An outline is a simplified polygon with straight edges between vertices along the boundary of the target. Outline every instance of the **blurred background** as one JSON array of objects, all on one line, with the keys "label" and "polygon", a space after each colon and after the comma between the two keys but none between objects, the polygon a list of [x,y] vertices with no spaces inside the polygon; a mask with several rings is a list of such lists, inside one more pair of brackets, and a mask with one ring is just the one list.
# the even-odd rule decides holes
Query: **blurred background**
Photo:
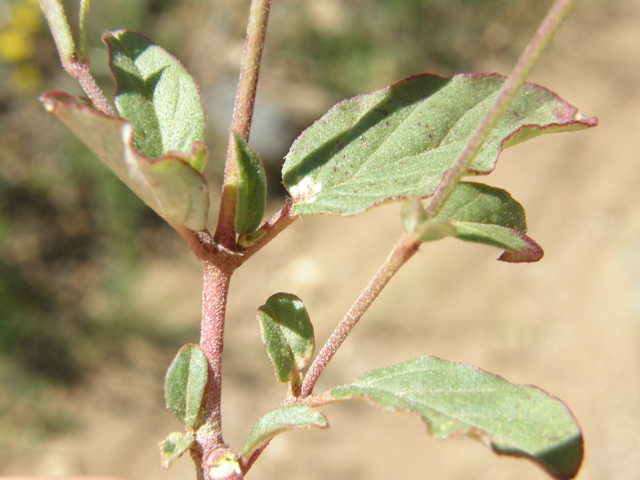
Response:
[{"label": "blurred background", "polygon": [[[547,136],[505,152],[487,183],[509,190],[527,209],[530,235],[545,248],[546,258],[533,266],[496,263],[499,252],[486,247],[447,240],[426,246],[395,278],[326,371],[316,390],[351,381],[365,371],[425,354],[476,365],[518,383],[536,384],[567,402],[585,430],[587,456],[579,479],[640,479],[640,221],[640,50],[640,3],[635,0],[582,0],[530,79],[548,87],[589,116],[599,116],[600,127],[585,132]],[[175,233],[112,176],[95,157],[39,106],[38,95],[51,89],[81,94],[79,87],[63,72],[36,0],[0,0],[0,474],[89,474],[151,479],[194,478],[190,459],[181,459],[167,474],[160,469],[157,443],[181,425],[165,411],[162,390],[164,373],[179,346],[199,339],[201,268]],[[338,101],[386,86],[414,73],[496,72],[507,74],[552,1],[545,0],[273,0],[251,143],[268,167],[270,213],[282,207],[285,193],[278,180],[281,161],[295,137]],[[225,440],[239,450],[258,417],[277,405],[286,392],[275,380],[261,343],[254,311],[274,292],[294,292],[306,302],[321,345],[382,262],[401,233],[398,205],[387,205],[352,219],[333,217],[307,218],[293,225],[238,272],[232,283],[225,350],[223,407]],[[331,431],[290,433],[274,440],[248,477],[282,479],[493,478],[543,479],[547,476],[532,463],[493,455],[471,439],[432,440],[419,420],[408,415],[388,414],[360,402],[326,407]],[[214,228],[223,161],[249,6],[249,0],[94,0],[89,15],[91,70],[110,99],[114,91],[100,34],[105,30],[128,29],[144,33],[176,55],[197,79],[208,112],[210,160],[205,173],[213,193],[210,226]],[[75,18],[77,5],[66,1],[69,18]]]}]

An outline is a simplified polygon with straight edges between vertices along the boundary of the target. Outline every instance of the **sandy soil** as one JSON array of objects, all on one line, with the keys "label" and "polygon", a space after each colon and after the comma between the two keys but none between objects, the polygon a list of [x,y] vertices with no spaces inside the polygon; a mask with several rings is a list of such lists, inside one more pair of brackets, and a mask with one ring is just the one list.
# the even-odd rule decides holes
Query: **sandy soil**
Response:
[{"label": "sandy soil", "polygon": [[[449,240],[426,246],[396,277],[331,364],[316,390],[350,381],[365,371],[425,354],[476,365],[518,383],[535,384],[563,399],[572,409],[584,429],[587,453],[580,480],[635,480],[640,478],[640,191],[637,185],[640,178],[640,2],[629,0],[610,6],[588,1],[566,25],[530,80],[552,88],[588,116],[598,115],[600,127],[584,132],[543,137],[504,153],[496,172],[486,181],[509,190],[527,209],[530,235],[545,248],[545,259],[534,265],[512,265],[496,262],[498,250]],[[274,380],[259,337],[254,311],[270,295],[281,290],[298,294],[305,302],[315,324],[318,341],[322,342],[375,272],[400,233],[397,205],[388,205],[354,219],[310,217],[290,228],[238,273],[233,282],[226,344],[223,413],[226,440],[239,450],[254,423],[266,411],[276,406],[285,392]],[[409,415],[383,413],[361,401],[325,408],[332,428],[324,432],[297,432],[278,437],[249,474],[249,478],[298,479],[478,478],[531,480],[547,478],[543,471],[528,461],[495,456],[478,443],[463,437],[441,442],[429,438],[421,421]],[[72,435],[62,436],[17,453],[13,462],[0,467],[3,474],[93,474],[122,476],[140,480],[194,478],[189,459],[179,460],[167,474],[159,467],[157,443],[180,426],[163,408],[162,379],[171,358],[132,342],[128,365],[108,365],[86,386],[68,394],[85,428]],[[186,253],[178,258],[151,263],[139,287],[142,301],[157,311],[159,321],[198,320],[200,277],[198,265]],[[508,71],[508,66],[487,62],[484,70]]]}]

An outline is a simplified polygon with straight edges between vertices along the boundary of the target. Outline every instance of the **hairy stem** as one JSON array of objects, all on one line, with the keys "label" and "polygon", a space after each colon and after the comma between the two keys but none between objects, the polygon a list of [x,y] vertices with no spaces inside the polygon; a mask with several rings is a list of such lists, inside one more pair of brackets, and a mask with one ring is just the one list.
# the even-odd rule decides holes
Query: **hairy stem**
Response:
[{"label": "hairy stem", "polygon": [[203,303],[200,346],[209,364],[209,378],[205,390],[201,409],[204,419],[204,424],[197,430],[196,440],[202,450],[203,460],[205,464],[218,450],[225,447],[222,437],[220,408],[221,396],[221,366],[226,306],[230,280],[234,267],[223,262],[203,262],[204,283],[203,292]]},{"label": "hairy stem", "polygon": [[405,235],[394,247],[391,253],[373,278],[327,341],[309,369],[303,381],[300,398],[305,398],[312,394],[316,382],[327,365],[351,331],[391,279],[398,271],[417,251],[421,243]]},{"label": "hairy stem", "polygon": [[425,209],[427,216],[431,218],[436,216],[465,173],[494,128],[524,83],[528,75],[568,14],[575,4],[577,0],[556,0],[507,79],[505,81],[494,102],[451,169],[447,171],[442,181],[434,193]]},{"label": "hairy stem", "polygon": [[291,213],[292,204],[289,200],[286,205],[279,211],[267,222],[258,230],[264,234],[259,239],[242,251],[242,257],[239,262],[243,263],[247,261],[247,260],[261,249],[286,228],[292,224],[298,218],[299,217]]},{"label": "hairy stem", "polygon": [[76,51],[70,28],[61,2],[57,0],[39,0],[40,6],[44,14],[50,29],[64,70],[79,83],[95,107],[100,111],[112,117],[116,117],[101,89],[97,85],[89,70],[89,58],[86,49],[86,42],[84,28],[84,24],[89,2],[84,0],[81,6],[80,20],[81,40],[81,49],[80,54]]},{"label": "hairy stem", "polygon": [[217,227],[214,237],[216,242],[230,250],[235,248],[235,230],[234,226],[237,197],[237,174],[236,169],[234,132],[238,133],[248,142],[255,101],[258,78],[271,3],[271,0],[252,0],[237,93],[226,160],[221,202]]}]

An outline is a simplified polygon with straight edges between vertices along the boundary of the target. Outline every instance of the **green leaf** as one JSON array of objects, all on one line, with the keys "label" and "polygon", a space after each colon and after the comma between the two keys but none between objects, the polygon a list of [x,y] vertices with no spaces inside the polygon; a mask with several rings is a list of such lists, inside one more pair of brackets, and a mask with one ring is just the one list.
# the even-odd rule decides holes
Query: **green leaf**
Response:
[{"label": "green leaf", "polygon": [[235,232],[246,237],[258,229],[262,221],[266,205],[266,177],[263,165],[242,137],[234,131],[238,177],[237,201],[235,219]]},{"label": "green leaf", "polygon": [[272,410],[260,419],[254,427],[240,456],[247,458],[264,443],[279,434],[288,431],[312,428],[325,429],[329,427],[328,421],[323,413],[315,410],[307,406],[300,405],[283,407]]},{"label": "green leaf", "polygon": [[[451,167],[495,98],[504,80],[501,75],[458,75],[448,78],[427,75],[415,76],[368,95],[364,95],[339,103],[298,138],[287,155],[283,170],[283,181],[293,200],[293,213],[301,215],[318,214],[355,215],[381,203],[413,196],[422,198],[430,196],[441,181],[444,173]],[[525,84],[471,165],[469,174],[487,174],[492,171],[502,149],[544,133],[584,129],[598,124],[596,119],[586,119],[574,108],[546,89],[530,84]]]},{"label": "green leaf", "polygon": [[283,293],[279,293],[270,297],[265,304],[258,309],[258,318],[260,322],[262,339],[279,381],[285,383],[297,378],[300,371],[307,366],[313,355],[315,344],[314,331],[307,312],[301,300],[295,295]]},{"label": "green leaf", "polygon": [[524,209],[506,191],[478,183],[466,182],[458,184],[445,204],[436,217],[427,220],[423,210],[416,213],[416,209],[421,209],[421,205],[416,206],[413,201],[409,200],[403,209],[403,224],[408,233],[412,233],[421,241],[431,241],[450,236],[466,241],[488,244],[506,250],[499,260],[515,263],[539,261],[544,254],[542,248],[533,240],[526,235],[527,229]]},{"label": "green leaf", "polygon": [[165,380],[165,395],[166,405],[176,418],[188,428],[194,428],[197,421],[208,375],[208,363],[199,346],[195,344],[187,344],[180,349],[169,368]]},{"label": "green leaf", "polygon": [[[177,59],[146,37],[137,33],[122,30],[104,33],[103,40],[109,48],[110,66],[116,82],[115,104],[119,114],[133,125],[135,142],[141,153],[148,158],[157,158],[170,151],[190,153],[194,143],[203,140],[206,127],[206,119],[203,104],[195,81]],[[199,156],[192,159],[192,167],[202,174],[207,157]]]},{"label": "green leaf", "polygon": [[389,411],[408,411],[421,415],[432,437],[443,439],[453,434],[464,434],[489,446],[497,453],[527,457],[540,464],[553,476],[559,479],[573,478],[578,472],[583,456],[582,434],[573,416],[564,404],[536,387],[512,384],[497,376],[471,366],[457,364],[434,358],[423,357],[388,367],[367,372],[350,385],[331,389],[330,396],[337,400],[364,398]]},{"label": "green leaf", "polygon": [[190,434],[185,434],[181,432],[171,432],[164,441],[160,443],[161,457],[161,465],[164,470],[168,470],[174,461],[182,456],[191,446],[195,441],[194,435]]},{"label": "green leaf", "polygon": [[152,160],[141,155],[133,144],[134,130],[130,123],[121,119],[107,116],[95,110],[87,99],[56,92],[51,92],[42,97],[43,107],[61,121],[135,193],[150,207],[168,221],[198,231],[205,229],[208,212],[209,200],[205,177],[190,165],[197,158],[207,154],[203,143],[196,143],[190,153],[168,152],[159,159]]}]

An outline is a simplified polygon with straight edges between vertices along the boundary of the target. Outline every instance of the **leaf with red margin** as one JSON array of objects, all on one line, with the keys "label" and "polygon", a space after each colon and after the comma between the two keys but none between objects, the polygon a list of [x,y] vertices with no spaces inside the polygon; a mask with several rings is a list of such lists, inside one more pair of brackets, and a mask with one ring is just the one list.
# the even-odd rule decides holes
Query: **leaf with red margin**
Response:
[{"label": "leaf with red margin", "polygon": [[[413,196],[423,198],[430,196],[441,181],[444,174],[453,164],[494,101],[506,77],[494,74],[460,75],[447,78],[429,75],[411,77],[381,90],[344,101],[335,106],[296,140],[287,155],[283,169],[283,181],[293,200],[292,212],[299,215],[320,214],[356,215],[378,204]],[[468,174],[489,174],[494,168],[498,157],[503,149],[544,133],[579,130],[597,125],[597,118],[586,119],[573,107],[545,88],[531,84],[525,84],[470,166]]]},{"label": "leaf with red margin", "polygon": [[189,153],[169,152],[157,159],[149,159],[140,154],[134,144],[134,130],[131,124],[125,120],[108,116],[94,109],[88,100],[81,97],[75,97],[59,92],[50,92],[41,98],[44,108],[58,119],[95,154],[137,195],[150,207],[168,222],[184,226],[195,231],[203,230],[206,225],[209,203],[208,191],[205,179],[192,165],[202,163],[198,158],[208,155],[203,142],[196,142]]},{"label": "leaf with red margin", "polygon": [[254,427],[241,454],[245,458],[249,458],[253,452],[259,448],[263,443],[271,439],[277,435],[289,431],[312,428],[321,429],[325,429],[330,427],[324,414],[307,406],[301,405],[294,405],[282,407],[272,410],[262,417]]},{"label": "leaf with red margin", "polygon": [[500,377],[471,366],[449,362],[433,357],[422,357],[365,373],[350,385],[333,388],[328,394],[335,401],[363,398],[386,410],[417,413],[424,421],[431,436],[443,440],[454,434],[466,435],[492,448],[496,453],[529,458],[540,465],[556,479],[571,479],[577,475],[583,458],[583,441],[580,429],[572,414],[560,400],[533,386],[511,384]]},{"label": "leaf with red margin", "polygon": [[437,240],[450,236],[469,242],[481,243],[505,249],[499,260],[512,263],[527,263],[539,261],[544,255],[542,248],[532,239],[526,235],[527,229],[524,209],[508,192],[487,185],[471,182],[463,182],[458,184],[441,210],[434,218],[428,219],[418,198],[409,199],[402,210],[402,222],[405,230],[419,240],[425,242]]}]

